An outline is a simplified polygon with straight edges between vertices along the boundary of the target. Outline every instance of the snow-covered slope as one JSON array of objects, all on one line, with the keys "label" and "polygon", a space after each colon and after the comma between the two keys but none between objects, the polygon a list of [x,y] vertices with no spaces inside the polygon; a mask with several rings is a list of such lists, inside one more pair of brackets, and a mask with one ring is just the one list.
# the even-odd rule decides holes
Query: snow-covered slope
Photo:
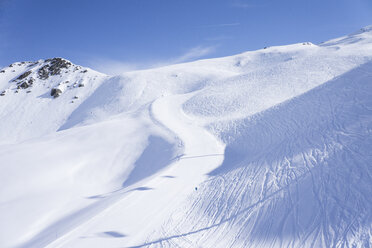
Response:
[{"label": "snow-covered slope", "polygon": [[12,64],[0,73],[0,128],[0,247],[368,247],[372,245],[372,156],[372,29],[367,27],[358,32],[317,45],[308,42],[286,46],[272,47],[228,57],[175,65],[150,70],[129,72],[116,76],[107,76],[60,59]]},{"label": "snow-covered slope", "polygon": [[[31,138],[35,138],[53,132],[55,132],[76,107],[88,97],[108,76],[83,67],[74,65],[69,61],[59,58],[53,58],[55,59],[41,60],[34,62],[20,62],[14,63],[0,70],[0,120],[0,144],[13,143],[20,142]],[[56,92],[55,97],[51,95],[53,88]]]}]

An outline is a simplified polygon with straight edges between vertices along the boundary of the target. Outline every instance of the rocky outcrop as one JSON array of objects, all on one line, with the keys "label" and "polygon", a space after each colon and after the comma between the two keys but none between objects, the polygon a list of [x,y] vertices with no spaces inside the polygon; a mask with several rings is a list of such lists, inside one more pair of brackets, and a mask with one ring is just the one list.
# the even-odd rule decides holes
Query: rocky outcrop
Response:
[{"label": "rocky outcrop", "polygon": [[[77,88],[84,87],[86,82],[90,81],[85,79],[86,76],[81,75],[81,73],[88,73],[90,70],[77,65],[72,64],[71,62],[62,58],[52,58],[52,59],[24,62],[16,62],[4,68],[0,68],[0,77],[2,73],[7,74],[11,80],[9,80],[9,85],[6,90],[16,93],[22,92],[29,93],[33,91],[39,92],[41,88],[46,89],[48,96],[49,94],[54,98],[59,97],[63,92]],[[3,96],[8,93],[0,91],[0,96]],[[71,100],[78,100],[77,95]],[[88,74],[87,78],[92,79]],[[9,67],[15,68],[13,70]]]},{"label": "rocky outcrop", "polygon": [[38,76],[39,78],[44,80],[48,78],[49,76],[49,69],[48,71],[49,65],[45,65],[39,69],[38,72]]},{"label": "rocky outcrop", "polygon": [[62,93],[62,90],[61,90],[57,88],[53,88],[51,91],[51,96],[53,96],[55,98],[59,97]]},{"label": "rocky outcrop", "polygon": [[17,87],[20,88],[25,89],[31,86],[25,82],[23,82]]},{"label": "rocky outcrop", "polygon": [[32,72],[33,71],[26,71],[26,72],[20,75],[17,79],[17,80],[21,80],[29,76]]},{"label": "rocky outcrop", "polygon": [[54,75],[60,75],[61,71],[61,69],[65,69],[69,68],[72,64],[72,63],[68,61],[61,58],[55,58],[51,59],[49,59],[45,60],[45,62],[49,63],[41,67],[38,71],[38,76],[39,78],[44,80]]},{"label": "rocky outcrop", "polygon": [[28,88],[32,86],[34,81],[34,78],[31,77],[28,81],[22,81],[18,83],[18,85],[17,89],[24,89]]}]

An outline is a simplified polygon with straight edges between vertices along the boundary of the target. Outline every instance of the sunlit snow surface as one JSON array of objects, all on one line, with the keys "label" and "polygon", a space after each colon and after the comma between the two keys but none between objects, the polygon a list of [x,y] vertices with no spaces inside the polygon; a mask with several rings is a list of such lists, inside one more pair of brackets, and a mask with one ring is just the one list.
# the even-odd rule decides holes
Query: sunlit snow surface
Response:
[{"label": "sunlit snow surface", "polygon": [[[38,70],[48,62],[14,64],[0,73],[0,120],[0,247],[238,247],[372,247],[372,30],[367,27],[356,33],[317,45],[306,42],[287,46],[273,47],[224,58],[199,61],[143,71],[128,72],[117,76],[109,76],[74,65],[45,80],[38,78]],[[30,69],[35,82],[29,88],[16,91],[17,81],[12,81]],[[54,99],[50,94],[52,88],[62,89],[61,95]]]}]

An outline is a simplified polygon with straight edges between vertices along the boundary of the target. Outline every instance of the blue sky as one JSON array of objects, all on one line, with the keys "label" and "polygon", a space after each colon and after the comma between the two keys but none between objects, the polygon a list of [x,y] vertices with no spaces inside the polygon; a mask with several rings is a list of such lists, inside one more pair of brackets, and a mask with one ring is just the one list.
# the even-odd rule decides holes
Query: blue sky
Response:
[{"label": "blue sky", "polygon": [[353,32],[364,26],[372,25],[372,0],[366,0],[234,0],[65,0],[61,1],[41,0],[0,0],[0,65],[4,66],[16,61],[35,60],[42,58],[63,57],[79,64],[112,74],[125,70],[137,69],[195,60],[201,58],[221,57],[273,45],[282,45],[306,41],[317,43]]}]

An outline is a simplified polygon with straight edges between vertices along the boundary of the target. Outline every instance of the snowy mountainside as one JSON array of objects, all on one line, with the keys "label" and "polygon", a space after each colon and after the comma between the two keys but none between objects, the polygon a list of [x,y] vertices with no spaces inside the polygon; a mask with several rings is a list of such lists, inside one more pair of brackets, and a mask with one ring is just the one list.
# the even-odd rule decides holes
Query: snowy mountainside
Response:
[{"label": "snowy mountainside", "polygon": [[57,58],[52,59],[42,60],[32,62],[20,62],[14,63],[0,70],[0,117],[3,121],[0,124],[1,133],[0,134],[0,144],[18,142],[50,133],[55,132],[70,114],[85,98],[91,94],[99,84],[108,77],[106,75],[96,72],[90,69],[75,65],[65,59]]},{"label": "snowy mountainside", "polygon": [[73,64],[67,60],[58,58],[33,62],[21,62],[5,68],[0,74],[0,119],[0,197],[0,247],[370,247],[372,243],[371,209],[372,181],[371,153],[372,141],[372,28],[366,27],[353,34],[316,45],[309,42],[261,49],[223,58],[204,60],[112,76],[108,76]]},{"label": "snowy mountainside", "polygon": [[[175,247],[190,244],[193,248],[200,244],[206,244],[211,247],[368,247],[371,243],[371,171],[372,83],[372,74],[366,73],[372,69],[372,63],[368,63],[307,93],[281,105],[248,118],[233,122],[216,123],[210,126],[210,130],[219,134],[226,145],[224,161],[222,165],[209,173],[210,179],[201,184],[198,194],[194,194],[181,205],[162,226],[144,245]],[[185,213],[186,217],[179,218],[179,211]]]}]

